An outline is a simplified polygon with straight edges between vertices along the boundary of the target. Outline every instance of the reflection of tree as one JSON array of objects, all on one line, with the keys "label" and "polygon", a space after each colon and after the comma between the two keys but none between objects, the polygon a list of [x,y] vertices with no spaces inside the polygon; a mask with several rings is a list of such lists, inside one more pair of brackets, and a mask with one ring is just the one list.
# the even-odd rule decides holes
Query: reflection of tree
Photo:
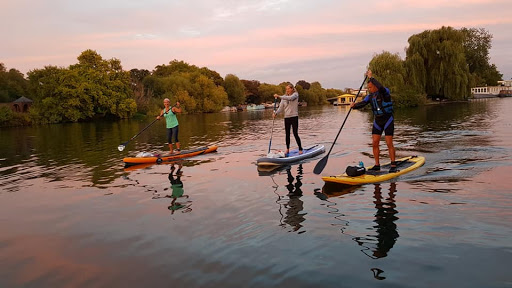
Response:
[{"label": "reflection of tree", "polygon": [[[398,218],[395,214],[399,213],[396,209],[395,201],[396,183],[390,183],[390,190],[389,188],[388,198],[383,199],[382,191],[380,184],[375,184],[374,198],[375,198],[374,204],[377,210],[375,214],[375,221],[376,225],[372,227],[376,230],[376,235],[368,235],[364,237],[354,237],[353,239],[361,246],[366,247],[362,251],[369,256],[373,258],[382,258],[387,256],[387,254],[394,245],[399,236],[395,222]],[[367,250],[372,250],[372,255],[367,254]]]},{"label": "reflection of tree", "polygon": [[301,189],[302,183],[301,181],[303,172],[302,164],[299,164],[297,171],[297,175],[295,179],[291,172],[291,167],[286,170],[288,183],[286,186],[289,192],[288,195],[289,199],[288,202],[282,205],[286,208],[286,212],[283,221],[287,224],[293,227],[293,231],[298,231],[302,227],[301,223],[305,220],[304,216],[305,214],[301,213],[304,207],[303,202],[300,198],[303,194]]}]

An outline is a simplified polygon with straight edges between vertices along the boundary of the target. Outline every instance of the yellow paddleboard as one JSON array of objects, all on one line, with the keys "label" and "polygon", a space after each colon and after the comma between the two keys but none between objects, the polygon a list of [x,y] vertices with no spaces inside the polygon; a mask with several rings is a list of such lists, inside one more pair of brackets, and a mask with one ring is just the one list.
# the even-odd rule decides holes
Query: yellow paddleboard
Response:
[{"label": "yellow paddleboard", "polygon": [[[407,173],[416,169],[421,166],[425,163],[425,158],[421,156],[410,156],[405,158],[396,159],[398,171],[393,173],[389,173],[390,163],[387,163],[381,166],[381,171],[373,172],[375,171],[366,171],[366,173],[362,175],[353,177],[348,176],[346,173],[339,175],[334,176],[322,177],[325,182],[331,182],[344,184],[351,185],[361,185],[371,183],[383,182]],[[368,170],[371,166],[365,168]]]}]

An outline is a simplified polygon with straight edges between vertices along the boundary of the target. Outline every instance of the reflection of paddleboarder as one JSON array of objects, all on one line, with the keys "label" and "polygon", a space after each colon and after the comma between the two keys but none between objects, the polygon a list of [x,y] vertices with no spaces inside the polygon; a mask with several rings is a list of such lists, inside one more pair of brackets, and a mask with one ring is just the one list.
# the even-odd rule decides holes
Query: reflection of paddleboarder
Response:
[{"label": "reflection of paddleboarder", "polygon": [[182,172],[181,170],[183,166],[181,162],[178,165],[178,170],[174,173],[175,168],[175,164],[172,164],[171,171],[169,174],[168,179],[170,180],[172,192],[171,196],[172,200],[171,205],[167,208],[172,211],[171,214],[174,214],[175,211],[180,209],[187,208],[181,212],[185,213],[192,210],[189,205],[177,202],[176,202],[178,198],[182,198],[183,197],[188,198],[189,196],[184,194],[183,182],[181,180]]},{"label": "reflection of paddleboarder", "polygon": [[374,226],[377,230],[377,236],[378,242],[376,251],[374,251],[374,256],[379,257],[383,257],[387,256],[387,252],[393,247],[396,242],[396,240],[399,236],[395,222],[399,218],[394,215],[399,212],[395,210],[396,206],[395,201],[396,183],[390,183],[389,197],[383,201],[380,185],[376,185],[375,190],[375,207],[377,211],[374,222],[378,225]]},{"label": "reflection of paddleboarder", "polygon": [[375,198],[374,204],[377,210],[374,221],[377,225],[373,226],[377,233],[376,235],[368,235],[365,237],[354,237],[354,240],[361,245],[366,244],[372,244],[376,247],[371,248],[367,248],[372,250],[372,258],[382,258],[387,256],[387,254],[394,245],[399,236],[395,222],[399,218],[394,215],[399,212],[395,210],[396,206],[395,201],[396,183],[390,183],[388,198],[384,199],[383,200],[381,184],[375,184],[374,198]]},{"label": "reflection of paddleboarder", "polygon": [[[304,216],[305,214],[300,213],[304,208],[303,202],[300,198],[303,194],[301,189],[302,183],[301,181],[302,177],[302,164],[299,164],[297,169],[298,173],[295,179],[291,173],[291,167],[286,170],[288,177],[288,183],[286,186],[289,192],[289,202],[283,205],[286,209],[286,215],[282,221],[293,227],[293,231],[298,231],[302,227],[301,223],[305,220]],[[294,185],[294,180],[296,180]]]}]

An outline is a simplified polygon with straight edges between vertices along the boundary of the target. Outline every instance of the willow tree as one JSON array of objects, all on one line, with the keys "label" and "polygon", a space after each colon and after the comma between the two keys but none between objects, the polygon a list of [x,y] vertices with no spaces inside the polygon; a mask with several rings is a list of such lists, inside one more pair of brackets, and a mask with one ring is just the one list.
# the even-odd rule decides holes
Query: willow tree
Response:
[{"label": "willow tree", "polygon": [[397,106],[417,106],[423,103],[425,97],[422,89],[420,89],[418,85],[409,82],[410,78],[407,72],[404,61],[401,58],[398,53],[393,54],[389,52],[385,51],[380,54],[375,55],[369,63],[369,69],[371,69],[374,76],[386,87],[390,89],[393,100]]},{"label": "willow tree", "polygon": [[406,73],[404,67],[403,62],[398,53],[395,54],[385,51],[380,54],[375,55],[369,63],[369,67],[374,75],[379,76],[378,80],[391,90],[396,91],[403,88],[405,83],[404,78]]},{"label": "willow tree", "polygon": [[451,27],[443,27],[436,30],[427,30],[421,33],[413,35],[408,39],[409,45],[406,51],[406,61],[407,75],[412,78],[410,82],[419,87],[423,87],[427,95],[455,100],[467,99],[470,94],[470,84],[469,86],[470,75],[465,56],[463,43],[464,39],[464,33]]}]

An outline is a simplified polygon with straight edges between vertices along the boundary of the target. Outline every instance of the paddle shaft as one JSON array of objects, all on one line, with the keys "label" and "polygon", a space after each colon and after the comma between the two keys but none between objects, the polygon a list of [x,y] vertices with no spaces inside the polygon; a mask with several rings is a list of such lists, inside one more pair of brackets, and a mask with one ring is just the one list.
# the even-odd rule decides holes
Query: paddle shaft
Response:
[{"label": "paddle shaft", "polygon": [[155,123],[158,119],[157,118],[155,119],[148,125],[144,128],[138,133],[132,137],[132,138],[125,142],[120,145],[126,146],[129,142],[135,138],[148,128]]},{"label": "paddle shaft", "polygon": [[[327,162],[329,156],[341,132],[352,110],[351,106],[338,132],[333,143],[326,156],[321,159],[316,165],[314,169],[314,173],[316,174],[320,174],[323,170],[324,169]],[[354,104],[355,103],[358,97],[363,86],[367,79],[367,75],[365,75],[365,77],[356,96],[354,100]]]},{"label": "paddle shaft", "polygon": [[272,138],[273,134],[273,130],[275,118],[275,115],[274,114],[276,110],[277,98],[275,98],[273,110],[273,120],[272,124],[271,135],[269,143],[268,153],[270,153],[271,147]]}]

